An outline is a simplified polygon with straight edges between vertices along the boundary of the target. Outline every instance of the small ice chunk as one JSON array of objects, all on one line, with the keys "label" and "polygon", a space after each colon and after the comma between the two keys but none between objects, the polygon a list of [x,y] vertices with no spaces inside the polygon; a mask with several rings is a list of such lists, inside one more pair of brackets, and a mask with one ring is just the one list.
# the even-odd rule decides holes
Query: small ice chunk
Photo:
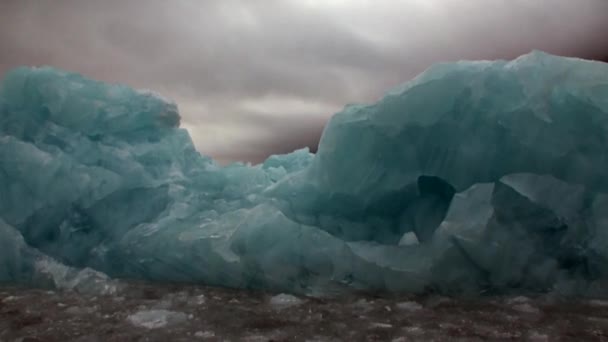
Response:
[{"label": "small ice chunk", "polygon": [[408,232],[403,235],[398,244],[400,246],[409,246],[418,245],[419,241],[414,232]]},{"label": "small ice chunk", "polygon": [[421,327],[417,326],[409,326],[411,327],[407,327],[404,329],[408,334],[415,335],[421,335],[425,332],[424,331]]},{"label": "small ice chunk", "polygon": [[368,312],[374,309],[374,303],[373,301],[369,301],[363,298],[361,298],[352,304],[352,306],[359,310],[361,310],[364,312]]},{"label": "small ice chunk", "polygon": [[7,296],[9,297],[5,297],[2,301],[3,302],[8,302],[13,301],[18,299],[20,297],[12,296]]},{"label": "small ice chunk", "polygon": [[509,305],[521,304],[530,302],[530,298],[523,296],[518,296],[516,297],[510,298],[506,300],[506,303]]},{"label": "small ice chunk", "polygon": [[269,302],[273,306],[280,308],[284,308],[299,305],[304,301],[295,296],[287,294],[280,294],[272,297]]},{"label": "small ice chunk", "polygon": [[392,324],[376,322],[375,322],[371,324],[371,327],[375,328],[388,329],[392,328],[393,326]]},{"label": "small ice chunk", "polygon": [[128,316],[127,319],[129,322],[135,326],[142,327],[150,329],[155,329],[164,327],[168,325],[178,324],[187,320],[188,318],[186,314],[181,312],[170,311],[160,309],[162,310],[144,310],[140,311]]},{"label": "small ice chunk", "polygon": [[512,308],[517,311],[524,313],[536,314],[540,313],[540,310],[537,308],[528,303],[524,303],[522,304],[518,304],[513,306]]},{"label": "small ice chunk", "polygon": [[412,301],[407,301],[405,302],[401,302],[396,304],[396,307],[401,310],[410,311],[410,312],[417,311],[423,309],[423,306],[420,304],[416,302]]},{"label": "small ice chunk", "polygon": [[118,293],[123,286],[120,282],[111,278],[105,274],[94,270],[90,268],[78,269],[67,266],[51,258],[46,257],[40,259],[35,262],[35,267],[38,273],[42,275],[46,275],[53,283],[56,289],[73,290],[80,293],[91,294],[109,295]]},{"label": "small ice chunk", "polygon": [[205,295],[202,294],[195,297],[194,298],[194,304],[199,305],[205,304],[206,303],[206,299]]},{"label": "small ice chunk", "polygon": [[215,333],[212,331],[198,331],[194,333],[194,337],[206,339],[215,337]]},{"label": "small ice chunk", "polygon": [[183,292],[176,293],[170,293],[162,297],[162,299],[151,307],[155,309],[169,309],[177,305],[188,302],[188,297],[187,293]]},{"label": "small ice chunk", "polygon": [[366,308],[368,308],[373,305],[373,301],[369,301],[364,298],[362,298],[353,303],[353,306],[361,307]]},{"label": "small ice chunk", "polygon": [[188,295],[186,292],[182,291],[178,292],[169,294],[164,297],[164,299],[167,299],[175,303],[186,303],[188,300]]}]

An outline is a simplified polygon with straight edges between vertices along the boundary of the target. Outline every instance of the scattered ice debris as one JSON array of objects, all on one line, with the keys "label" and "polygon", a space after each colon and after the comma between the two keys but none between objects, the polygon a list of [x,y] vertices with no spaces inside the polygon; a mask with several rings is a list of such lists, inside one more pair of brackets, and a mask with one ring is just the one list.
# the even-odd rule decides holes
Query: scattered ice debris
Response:
[{"label": "scattered ice debris", "polygon": [[137,312],[128,316],[127,319],[129,322],[135,326],[142,327],[150,329],[155,329],[164,327],[170,325],[181,323],[187,320],[188,316],[184,313],[166,310],[145,310]]}]

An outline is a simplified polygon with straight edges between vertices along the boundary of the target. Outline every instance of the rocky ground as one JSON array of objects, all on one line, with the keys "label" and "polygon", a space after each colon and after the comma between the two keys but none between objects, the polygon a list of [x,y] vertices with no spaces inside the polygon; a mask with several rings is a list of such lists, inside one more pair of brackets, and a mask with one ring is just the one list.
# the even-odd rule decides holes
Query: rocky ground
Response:
[{"label": "rocky ground", "polygon": [[519,297],[496,297],[470,300],[431,296],[403,297],[380,297],[362,294],[330,299],[295,297],[289,295],[178,285],[129,284],[116,294],[98,296],[81,294],[71,291],[54,291],[0,287],[0,341],[211,341],[437,341],[518,340],[541,341],[608,341],[608,301],[592,300],[565,301],[546,296],[537,298]]}]

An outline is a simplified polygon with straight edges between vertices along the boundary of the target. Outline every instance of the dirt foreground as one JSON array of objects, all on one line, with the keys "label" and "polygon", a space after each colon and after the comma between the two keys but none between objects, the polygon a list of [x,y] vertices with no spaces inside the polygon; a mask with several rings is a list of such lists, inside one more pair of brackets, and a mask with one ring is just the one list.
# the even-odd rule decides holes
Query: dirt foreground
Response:
[{"label": "dirt foreground", "polygon": [[514,340],[545,341],[608,341],[608,301],[594,300],[565,301],[546,296],[537,298],[519,297],[495,297],[472,300],[454,299],[437,296],[397,297],[377,297],[362,294],[330,299],[296,297],[289,295],[182,285],[166,285],[130,283],[116,294],[98,296],[81,294],[71,291],[54,291],[0,287],[0,341],[34,342],[39,341],[305,341],[461,341]]}]

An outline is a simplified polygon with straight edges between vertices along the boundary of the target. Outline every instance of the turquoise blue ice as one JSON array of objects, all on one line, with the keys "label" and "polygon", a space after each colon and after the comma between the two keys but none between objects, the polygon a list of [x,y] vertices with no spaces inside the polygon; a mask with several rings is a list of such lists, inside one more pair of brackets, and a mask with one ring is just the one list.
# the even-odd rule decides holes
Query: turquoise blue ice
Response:
[{"label": "turquoise blue ice", "polygon": [[61,266],[64,273],[93,269],[116,278],[189,282],[243,288],[258,288],[299,293],[319,293],[357,289],[408,292],[438,291],[449,294],[539,291],[592,295],[608,291],[608,65],[533,52],[511,61],[461,62],[435,65],[413,80],[393,90],[376,104],[348,106],[329,121],[315,156],[306,150],[271,157],[259,165],[234,164],[224,167],[196,151],[186,129],[179,128],[180,118],[176,104],[154,93],[99,82],[53,68],[18,68],[6,73],[0,89],[0,281],[44,286],[40,273]]}]

